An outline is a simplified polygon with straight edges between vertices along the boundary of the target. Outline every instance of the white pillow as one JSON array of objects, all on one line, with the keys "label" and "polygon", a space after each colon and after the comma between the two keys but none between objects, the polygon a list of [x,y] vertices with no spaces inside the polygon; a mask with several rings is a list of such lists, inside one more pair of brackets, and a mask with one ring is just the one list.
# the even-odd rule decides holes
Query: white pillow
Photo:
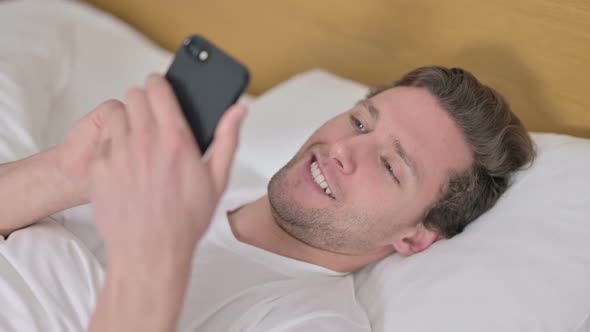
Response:
[{"label": "white pillow", "polygon": [[[457,332],[488,331],[535,331],[575,331],[590,312],[590,175],[590,140],[551,134],[534,134],[533,138],[538,145],[540,155],[532,168],[517,174],[514,184],[493,209],[453,239],[437,243],[431,249],[409,258],[394,255],[362,270],[355,275],[358,299],[366,309],[375,331],[452,331]],[[240,161],[251,166],[267,179],[290,159],[311,133],[327,119],[349,108],[367,92],[367,88],[322,71],[316,70],[296,76],[259,97],[252,105],[242,133],[242,147],[239,155]]]},{"label": "white pillow", "polygon": [[[47,29],[46,22],[52,19],[48,16],[46,21],[38,20],[33,13],[21,9],[21,2],[2,2],[0,13],[0,30],[4,32],[0,48],[0,163],[22,158],[40,150],[46,125],[52,115],[54,99],[63,94],[67,80],[66,62],[70,53],[63,47],[67,42],[62,25],[56,25],[55,29]],[[23,20],[29,24],[22,24]]]}]

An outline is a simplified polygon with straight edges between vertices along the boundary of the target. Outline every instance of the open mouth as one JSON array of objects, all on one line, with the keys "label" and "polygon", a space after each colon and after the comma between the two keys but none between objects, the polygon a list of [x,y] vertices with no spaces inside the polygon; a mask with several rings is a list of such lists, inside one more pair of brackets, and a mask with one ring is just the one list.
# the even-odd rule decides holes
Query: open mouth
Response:
[{"label": "open mouth", "polygon": [[330,187],[329,186],[324,175],[322,174],[317,161],[315,160],[311,163],[310,168],[311,176],[316,185],[327,195],[332,198],[335,198]]}]

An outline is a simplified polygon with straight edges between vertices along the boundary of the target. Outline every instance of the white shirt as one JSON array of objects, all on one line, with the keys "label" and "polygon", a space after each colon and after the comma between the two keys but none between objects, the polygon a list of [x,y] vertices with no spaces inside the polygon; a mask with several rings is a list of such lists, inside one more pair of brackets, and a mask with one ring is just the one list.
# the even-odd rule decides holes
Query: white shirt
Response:
[{"label": "white shirt", "polygon": [[[263,195],[263,187],[255,190],[249,189],[231,190],[221,202],[210,228],[199,244],[193,262],[193,269],[185,303],[178,327],[179,331],[235,332],[240,331],[262,332],[277,331],[370,331],[370,323],[355,297],[352,275],[335,272],[319,266],[278,255],[238,241],[232,233],[226,213]],[[93,310],[104,276],[103,266],[100,262],[104,257],[104,252],[87,229],[83,230],[78,221],[70,220],[61,223],[49,220],[28,229],[15,232],[5,241],[0,243],[0,310],[0,331],[80,331],[85,329]],[[86,205],[87,215],[92,213]]]}]

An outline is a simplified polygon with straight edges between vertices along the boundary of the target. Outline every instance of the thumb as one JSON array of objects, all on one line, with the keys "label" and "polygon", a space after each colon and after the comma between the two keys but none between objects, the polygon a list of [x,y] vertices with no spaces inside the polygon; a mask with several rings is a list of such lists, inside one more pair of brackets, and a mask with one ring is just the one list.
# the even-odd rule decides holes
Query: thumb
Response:
[{"label": "thumb", "polygon": [[126,128],[128,124],[124,115],[125,109],[125,105],[121,102],[117,100],[109,100],[99,105],[92,113],[93,117],[93,123],[99,132],[97,136],[97,148],[95,149],[94,160],[96,160],[107,156],[110,149],[112,127],[116,124],[124,123],[123,124]]},{"label": "thumb", "polygon": [[210,153],[207,165],[215,190],[216,198],[222,194],[226,187],[234,156],[237,149],[239,138],[239,131],[244,118],[248,110],[242,105],[235,104],[222,117],[218,125],[214,134],[214,138],[210,148]]}]

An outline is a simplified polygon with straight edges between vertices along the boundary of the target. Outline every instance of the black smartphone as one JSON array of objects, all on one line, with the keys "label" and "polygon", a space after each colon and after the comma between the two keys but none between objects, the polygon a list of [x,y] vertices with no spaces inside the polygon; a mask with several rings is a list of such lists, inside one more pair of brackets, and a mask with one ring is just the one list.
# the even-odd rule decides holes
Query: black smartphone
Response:
[{"label": "black smartphone", "polygon": [[199,35],[193,35],[186,39],[178,50],[172,63],[165,76],[170,83],[175,93],[186,119],[190,126],[201,152],[205,153],[212,140],[215,129],[222,115],[230,106],[234,104],[245,90],[249,82],[249,73],[246,67],[216,46]]}]

